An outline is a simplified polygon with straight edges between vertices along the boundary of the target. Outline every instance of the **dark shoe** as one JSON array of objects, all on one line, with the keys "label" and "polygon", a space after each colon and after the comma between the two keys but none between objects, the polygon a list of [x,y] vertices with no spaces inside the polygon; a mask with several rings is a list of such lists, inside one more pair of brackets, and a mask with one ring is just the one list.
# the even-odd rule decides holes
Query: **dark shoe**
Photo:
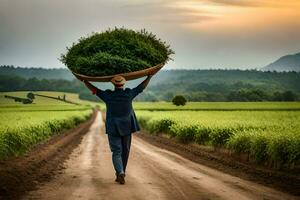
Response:
[{"label": "dark shoe", "polygon": [[115,174],[116,177],[115,182],[119,182],[118,175],[117,171]]},{"label": "dark shoe", "polygon": [[125,184],[125,175],[126,174],[123,173],[119,174],[116,180],[118,181],[116,182],[119,182],[121,184]]}]

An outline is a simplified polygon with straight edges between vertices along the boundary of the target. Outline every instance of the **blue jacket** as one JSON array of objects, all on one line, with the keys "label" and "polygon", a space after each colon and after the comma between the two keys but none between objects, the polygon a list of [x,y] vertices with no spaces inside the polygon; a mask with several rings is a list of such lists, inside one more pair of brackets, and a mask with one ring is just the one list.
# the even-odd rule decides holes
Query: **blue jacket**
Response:
[{"label": "blue jacket", "polygon": [[139,131],[140,127],[136,118],[136,116],[132,106],[132,101],[138,94],[142,92],[144,88],[142,84],[132,89],[128,88],[124,89],[120,88],[115,88],[115,91],[109,90],[104,91],[97,88],[96,95],[105,102],[106,106],[106,122],[105,126],[106,130],[106,134],[109,134],[117,136],[124,136]]}]

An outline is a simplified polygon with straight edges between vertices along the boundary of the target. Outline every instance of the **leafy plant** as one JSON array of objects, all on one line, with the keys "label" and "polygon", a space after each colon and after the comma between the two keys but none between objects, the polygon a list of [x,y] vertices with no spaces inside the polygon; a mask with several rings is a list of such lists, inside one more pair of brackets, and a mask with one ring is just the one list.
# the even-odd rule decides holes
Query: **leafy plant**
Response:
[{"label": "leafy plant", "polygon": [[[273,167],[278,168],[297,166],[300,161],[300,116],[298,111],[251,111],[206,111],[202,110],[198,111],[187,111],[180,108],[176,111],[174,106],[174,110],[160,111],[142,111],[140,106],[137,115],[139,120],[143,128],[147,130],[151,129],[151,134],[156,134],[157,131],[166,133],[177,139],[180,142],[184,143],[195,142],[202,145],[211,145],[215,147],[221,147],[229,149],[240,154],[248,154],[249,159],[259,164],[268,164]],[[152,108],[145,104],[145,109]],[[167,108],[167,104],[161,104]],[[238,107],[238,103],[234,106]]]},{"label": "leafy plant", "polygon": [[68,68],[77,73],[92,76],[102,76],[135,71],[145,69],[167,61],[171,58],[169,56],[175,52],[167,44],[159,39],[153,34],[144,29],[140,31],[136,31],[124,28],[114,28],[101,33],[93,33],[92,35],[85,38],[81,37],[77,43],[73,43],[72,47],[67,49],[67,53],[61,55],[61,60]]},{"label": "leafy plant", "polygon": [[71,128],[80,123],[88,119],[91,114],[91,107],[87,106],[72,106],[61,104],[51,105],[49,111],[49,105],[36,105],[22,106],[22,104],[16,108],[13,106],[7,108],[1,105],[0,126],[0,159],[10,156],[22,154],[36,144],[47,139],[53,135],[58,134],[63,130]]}]

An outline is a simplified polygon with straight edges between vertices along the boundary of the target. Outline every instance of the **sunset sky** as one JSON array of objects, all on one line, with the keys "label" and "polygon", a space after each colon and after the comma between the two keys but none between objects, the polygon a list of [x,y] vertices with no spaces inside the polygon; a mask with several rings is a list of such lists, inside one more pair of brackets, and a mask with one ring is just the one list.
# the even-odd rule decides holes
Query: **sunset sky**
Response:
[{"label": "sunset sky", "polygon": [[102,31],[114,26],[138,29],[145,28],[169,43],[175,51],[174,60],[167,65],[165,69],[218,68],[259,68],[264,66],[284,55],[300,52],[300,0],[163,0],[130,0],[126,1],[122,0],[107,1],[93,0],[73,0],[0,0],[0,65],[4,64],[31,67],[44,67],[53,68],[64,67],[57,58],[65,51],[65,47],[70,45],[80,37],[95,31]]}]

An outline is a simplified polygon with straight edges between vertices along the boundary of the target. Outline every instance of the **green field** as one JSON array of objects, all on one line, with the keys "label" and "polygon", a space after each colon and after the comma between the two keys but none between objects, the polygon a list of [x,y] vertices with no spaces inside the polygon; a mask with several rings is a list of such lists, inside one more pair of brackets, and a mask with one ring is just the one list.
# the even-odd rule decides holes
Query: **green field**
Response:
[{"label": "green field", "polygon": [[214,110],[222,110],[226,111],[235,110],[252,110],[250,111],[257,110],[259,111],[264,110],[299,110],[300,112],[300,102],[241,102],[189,102],[184,106],[176,106],[169,102],[134,102],[133,105],[135,110],[149,110],[158,111],[181,110],[209,110],[207,111]]},{"label": "green field", "polygon": [[[34,91],[33,93],[55,97],[66,95],[66,99],[76,103],[90,105],[95,105],[95,103],[88,101],[82,100],[78,98],[78,94],[62,92],[42,91]],[[4,92],[0,93],[0,103],[2,107],[5,106],[19,106],[23,104],[17,103],[15,102],[11,99],[4,98],[4,95],[8,95],[18,97],[26,98],[26,96],[28,92],[26,91],[21,91],[17,92]],[[37,97],[34,100],[33,104],[36,105],[58,105],[58,101],[53,99],[45,98],[41,97]],[[70,104],[62,102],[59,102],[59,105],[70,105]]]},{"label": "green field", "polygon": [[[155,134],[165,133],[183,143],[196,143],[217,148],[226,148],[233,152],[240,154],[248,154],[250,160],[263,164],[268,163],[274,167],[290,167],[299,166],[300,158],[300,102],[245,102],[241,103],[237,102],[190,102],[185,106],[175,106],[167,102],[134,102],[133,104],[138,118],[142,127],[150,133]],[[4,98],[5,94],[21,97],[26,97],[27,92],[14,92],[10,93],[0,93],[0,157],[19,154],[24,152],[37,143],[44,140],[66,128],[70,128],[82,121],[86,120],[91,113],[91,107],[97,104],[78,99],[78,95],[74,94],[66,93],[67,100],[81,104],[76,105],[42,97],[37,97],[32,104],[25,104],[14,102],[13,100]],[[36,93],[55,97],[63,95],[65,93],[51,92],[36,92]],[[99,103],[100,107],[105,109],[104,105]]]},{"label": "green field", "polygon": [[[250,160],[260,163],[268,163],[277,168],[282,166],[291,167],[299,165],[300,159],[300,118],[299,103],[261,103],[194,103],[180,108],[176,110],[176,107],[166,103],[157,103],[151,106],[151,103],[146,103],[144,107],[142,103],[135,104],[137,109],[136,114],[143,128],[150,133],[155,134],[165,133],[172,137],[176,138],[179,142],[187,143],[191,142],[209,146],[226,148],[234,152],[241,154],[248,154]],[[193,111],[189,111],[190,108],[198,108]],[[158,108],[163,111],[158,111],[154,108]],[[147,111],[150,106],[151,109]]]},{"label": "green field", "polygon": [[[71,104],[56,100],[37,96],[32,104],[23,104],[19,102],[15,102],[11,99],[4,98],[4,95],[8,95],[25,98],[27,93],[28,92],[10,92],[8,93],[0,93],[0,158],[6,157],[8,156],[22,154],[36,144],[47,139],[53,135],[59,133],[63,130],[71,128],[83,121],[85,121],[92,113],[92,107],[96,104],[86,101],[79,100],[77,94],[66,93],[66,98],[71,101],[79,104],[77,105]],[[35,93],[56,97],[59,95],[61,96],[65,93],[55,92],[37,92]]]},{"label": "green field", "polygon": [[[135,110],[156,111],[176,111],[180,110],[185,111],[300,111],[300,102],[189,102],[184,106],[176,106],[170,102],[133,102],[133,107]],[[105,109],[105,103],[99,103],[101,108]]]}]

